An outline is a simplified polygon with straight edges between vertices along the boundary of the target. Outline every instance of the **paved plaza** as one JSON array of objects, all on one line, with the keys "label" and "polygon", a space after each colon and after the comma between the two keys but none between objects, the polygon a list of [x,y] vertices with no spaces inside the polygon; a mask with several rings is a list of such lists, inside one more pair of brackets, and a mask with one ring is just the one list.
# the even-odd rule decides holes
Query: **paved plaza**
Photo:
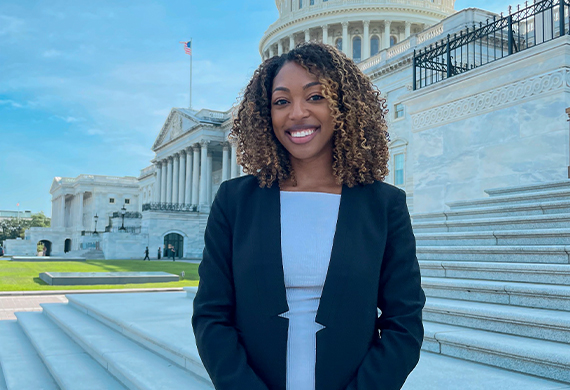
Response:
[{"label": "paved plaza", "polygon": [[0,320],[16,320],[15,312],[42,311],[40,304],[45,303],[67,303],[68,301],[65,295],[37,295],[35,296],[0,296]]}]

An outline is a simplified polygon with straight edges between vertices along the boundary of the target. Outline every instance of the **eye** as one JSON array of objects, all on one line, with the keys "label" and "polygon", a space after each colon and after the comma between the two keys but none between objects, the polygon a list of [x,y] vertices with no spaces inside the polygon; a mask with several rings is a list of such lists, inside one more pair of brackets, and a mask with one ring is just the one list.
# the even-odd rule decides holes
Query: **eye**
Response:
[{"label": "eye", "polygon": [[314,95],[308,98],[310,99],[308,100],[313,101],[318,101],[324,99],[324,97],[320,95]]},{"label": "eye", "polygon": [[273,102],[274,105],[283,105],[287,103],[287,100],[283,99],[279,99]]}]

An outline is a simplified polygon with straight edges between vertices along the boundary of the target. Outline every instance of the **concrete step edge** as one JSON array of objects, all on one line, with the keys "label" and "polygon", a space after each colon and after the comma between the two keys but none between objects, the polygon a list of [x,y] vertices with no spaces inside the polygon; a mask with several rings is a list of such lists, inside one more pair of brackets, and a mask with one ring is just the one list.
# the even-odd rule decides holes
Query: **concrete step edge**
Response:
[{"label": "concrete step edge", "polygon": [[570,187],[570,180],[565,179],[567,180],[555,181],[543,183],[529,184],[513,186],[505,187],[498,187],[490,189],[483,191],[492,196],[502,196],[499,194],[520,193],[535,189],[537,193],[542,190],[547,190],[555,188],[559,188]]},{"label": "concrete step edge", "polygon": [[0,390],[8,390],[6,382],[4,376],[3,370],[1,364],[0,365]]},{"label": "concrete step edge", "polygon": [[[72,388],[89,390],[95,388],[110,390],[120,390],[125,388],[120,382],[70,338],[67,334],[41,312],[22,312],[16,314],[20,325],[52,376],[62,389]],[[50,350],[49,345],[57,341],[55,348],[62,348],[56,353]]]},{"label": "concrete step edge", "polygon": [[[146,348],[122,334],[84,313],[66,304],[44,304],[44,311],[55,322],[78,344],[126,386],[130,389],[150,390],[158,388],[181,389],[212,390],[213,385],[195,373],[178,365]],[[113,343],[113,350],[105,350],[109,347],[100,340]],[[80,332],[77,328],[85,327],[89,328]],[[99,339],[98,343],[92,342]]]},{"label": "concrete step edge", "polygon": [[444,278],[427,276],[422,278],[422,286],[439,287],[453,289],[468,289],[472,291],[480,291],[484,292],[489,291],[506,294],[531,294],[546,297],[553,297],[570,300],[570,286],[534,283],[527,283],[489,280],[479,280],[452,278]]},{"label": "concrete step edge", "polygon": [[106,315],[100,310],[79,300],[74,299],[73,295],[67,296],[69,302],[68,304],[98,321],[121,333],[126,337],[142,345],[152,351],[175,363],[181,367],[189,370],[208,381],[209,377],[197,352],[191,355],[187,353],[185,348],[180,346],[175,346],[156,340],[150,335],[134,327],[130,324],[123,321],[112,318]]},{"label": "concrete step edge", "polygon": [[455,201],[446,203],[450,208],[474,205],[501,204],[513,202],[526,201],[529,203],[535,200],[554,198],[560,198],[570,194],[570,189],[559,189],[547,191],[543,191],[527,192],[514,195],[514,194],[503,196],[492,196],[476,199]]},{"label": "concrete step edge", "polygon": [[16,320],[5,320],[0,322],[0,364],[2,367],[5,384],[8,389],[37,389],[41,388],[45,390],[59,390],[59,387],[29,340]]}]

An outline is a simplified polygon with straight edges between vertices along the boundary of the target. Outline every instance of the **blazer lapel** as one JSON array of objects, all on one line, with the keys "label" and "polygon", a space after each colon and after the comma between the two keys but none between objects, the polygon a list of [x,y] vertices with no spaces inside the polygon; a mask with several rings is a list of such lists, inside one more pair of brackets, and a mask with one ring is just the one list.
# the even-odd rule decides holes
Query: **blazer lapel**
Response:
[{"label": "blazer lapel", "polygon": [[346,287],[346,273],[349,268],[354,256],[353,246],[358,243],[359,239],[357,234],[358,230],[356,223],[359,220],[358,215],[358,192],[361,186],[357,185],[351,188],[343,184],[337,222],[329,265],[315,321],[325,327],[332,323],[339,302],[338,297],[342,296]]},{"label": "blazer lapel", "polygon": [[280,190],[278,185],[274,184],[271,188],[267,188],[261,189],[263,194],[261,203],[263,206],[264,211],[262,215],[266,223],[260,223],[259,242],[261,251],[260,268],[257,278],[261,287],[260,298],[265,304],[265,310],[269,316],[277,316],[286,312],[289,310],[287,302],[282,261],[281,238],[280,197]]}]

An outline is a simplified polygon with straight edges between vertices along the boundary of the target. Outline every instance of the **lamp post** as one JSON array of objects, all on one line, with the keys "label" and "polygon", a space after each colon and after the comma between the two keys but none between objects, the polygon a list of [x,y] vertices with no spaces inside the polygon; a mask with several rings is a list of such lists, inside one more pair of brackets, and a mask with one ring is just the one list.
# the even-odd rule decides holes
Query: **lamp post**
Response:
[{"label": "lamp post", "polygon": [[97,226],[98,218],[99,218],[97,214],[94,216],[95,228],[95,229],[93,233],[94,235],[98,235],[97,228],[96,230]]},{"label": "lamp post", "polygon": [[121,228],[118,229],[124,231],[126,230],[124,226],[124,221],[126,210],[125,205],[123,205],[122,209],[121,207],[122,224]]}]

